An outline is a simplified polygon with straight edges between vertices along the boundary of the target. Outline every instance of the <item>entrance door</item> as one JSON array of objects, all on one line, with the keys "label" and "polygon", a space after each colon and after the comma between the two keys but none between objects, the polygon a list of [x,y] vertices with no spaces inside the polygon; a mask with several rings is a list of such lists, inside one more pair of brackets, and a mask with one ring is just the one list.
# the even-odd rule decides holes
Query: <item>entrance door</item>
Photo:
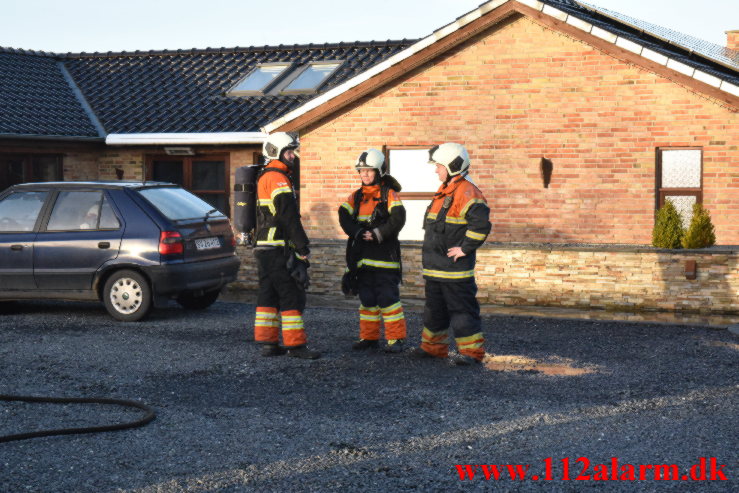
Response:
[{"label": "entrance door", "polygon": [[229,166],[228,155],[197,155],[192,157],[170,156],[148,156],[147,161],[147,179],[178,184],[199,197],[226,215],[230,215],[229,196]]}]

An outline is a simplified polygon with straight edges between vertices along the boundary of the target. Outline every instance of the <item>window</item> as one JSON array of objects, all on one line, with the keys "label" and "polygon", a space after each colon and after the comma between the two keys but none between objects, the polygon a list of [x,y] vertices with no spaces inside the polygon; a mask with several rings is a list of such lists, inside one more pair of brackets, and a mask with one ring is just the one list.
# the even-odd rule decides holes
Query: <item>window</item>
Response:
[{"label": "window", "polygon": [[[144,197],[162,212],[168,218],[174,220],[178,220],[198,218],[202,218],[209,214],[212,209],[212,205],[204,201],[196,199],[189,193],[179,188],[163,188],[149,188],[141,190],[140,194]],[[210,216],[215,217],[212,213]]]},{"label": "window", "polygon": [[53,154],[42,154],[0,153],[0,191],[10,186],[21,183],[27,182],[58,181],[62,180],[62,159],[61,155]]},{"label": "window", "polygon": [[62,191],[58,195],[46,229],[50,231],[68,231],[98,229],[118,229],[120,225],[110,205],[101,191]]},{"label": "window", "polygon": [[230,216],[228,175],[229,164],[227,155],[205,155],[192,157],[170,156],[147,156],[147,179],[177,184],[190,191],[212,206],[225,214]]},{"label": "window", "polygon": [[258,66],[246,77],[234,86],[228,93],[231,95],[255,95],[264,93],[286,70],[291,65],[288,63],[275,63],[271,64],[263,64]]},{"label": "window", "polygon": [[400,196],[406,211],[406,224],[399,236],[399,240],[423,240],[423,230],[422,225],[426,209],[440,185],[434,166],[427,163],[429,158],[428,151],[433,145],[420,147],[386,148],[386,154],[389,166],[389,171],[392,175],[403,187]]},{"label": "window", "polygon": [[657,206],[662,207],[666,200],[670,200],[681,215],[685,227],[689,226],[692,215],[692,208],[695,203],[702,203],[702,148],[657,148]]},{"label": "window", "polygon": [[31,231],[33,230],[39,214],[48,194],[47,192],[17,192],[11,194],[0,201],[0,232],[14,232]]},{"label": "window", "polygon": [[341,62],[314,62],[305,67],[283,90],[284,93],[309,93],[316,92],[321,85],[332,75],[341,64]]}]

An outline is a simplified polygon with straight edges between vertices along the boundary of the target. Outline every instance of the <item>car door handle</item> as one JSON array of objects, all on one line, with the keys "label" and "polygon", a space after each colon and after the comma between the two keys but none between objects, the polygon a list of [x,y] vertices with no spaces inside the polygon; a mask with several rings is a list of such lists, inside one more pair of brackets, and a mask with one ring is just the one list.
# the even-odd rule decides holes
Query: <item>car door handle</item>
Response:
[{"label": "car door handle", "polygon": [[99,242],[98,245],[99,248],[102,249],[107,249],[110,247],[110,243],[108,242]]},{"label": "car door handle", "polygon": [[23,249],[24,247],[23,245],[19,244],[13,244],[15,245],[11,245],[10,249],[14,251],[19,251]]}]

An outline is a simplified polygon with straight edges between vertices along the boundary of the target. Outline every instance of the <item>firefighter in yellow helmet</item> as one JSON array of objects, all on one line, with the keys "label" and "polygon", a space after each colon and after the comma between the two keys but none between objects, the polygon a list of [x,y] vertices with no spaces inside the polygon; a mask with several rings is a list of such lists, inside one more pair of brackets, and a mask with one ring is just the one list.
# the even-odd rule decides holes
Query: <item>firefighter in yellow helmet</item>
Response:
[{"label": "firefighter in yellow helmet", "polygon": [[[268,162],[257,181],[257,210],[255,254],[259,280],[259,285],[254,332],[256,341],[262,345],[262,356],[278,356],[286,353],[290,356],[306,359],[317,359],[320,354],[307,348],[302,315],[306,303],[307,273],[309,250],[309,241],[302,225],[291,180],[291,174],[296,161],[296,152],[299,146],[298,139],[286,133],[274,133],[263,144],[263,154]],[[284,347],[279,345],[280,316]]]},{"label": "firefighter in yellow helmet", "polygon": [[358,294],[360,301],[359,313],[360,321],[359,339],[352,346],[356,351],[379,347],[381,321],[384,321],[386,343],[384,348],[386,352],[399,353],[403,351],[406,334],[406,323],[399,295],[399,284],[401,277],[401,262],[398,235],[405,223],[405,210],[398,196],[401,186],[388,172],[383,153],[375,149],[370,149],[360,155],[355,166],[361,178],[361,187],[351,194],[339,208],[340,225],[349,238],[347,248],[347,272],[342,281],[342,290],[347,294]]},{"label": "firefighter in yellow helmet", "polygon": [[449,356],[449,329],[452,329],[458,352],[450,362],[459,365],[470,365],[481,361],[484,355],[484,338],[481,330],[480,309],[475,296],[477,291],[474,275],[476,260],[476,250],[483,244],[491,230],[489,218],[490,210],[482,193],[467,177],[470,160],[466,148],[458,143],[444,143],[429,150],[429,163],[436,165],[436,172],[442,184],[434,196],[424,218],[424,238],[422,254],[423,276],[425,280],[425,306],[423,318],[424,326],[421,345],[414,352],[416,356],[445,358]]}]

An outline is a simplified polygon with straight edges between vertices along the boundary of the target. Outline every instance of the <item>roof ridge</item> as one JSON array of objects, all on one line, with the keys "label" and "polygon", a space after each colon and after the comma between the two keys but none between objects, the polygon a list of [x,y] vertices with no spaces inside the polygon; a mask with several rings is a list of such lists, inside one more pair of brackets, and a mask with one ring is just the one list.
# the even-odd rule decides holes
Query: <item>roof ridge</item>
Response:
[{"label": "roof ridge", "polygon": [[325,49],[361,47],[398,46],[413,44],[419,40],[405,38],[397,40],[381,40],[322,43],[266,45],[260,46],[237,47],[201,48],[152,50],[116,51],[100,52],[58,53],[7,47],[0,46],[0,53],[8,53],[68,59],[77,58],[99,58],[129,56],[166,56],[229,53],[260,52],[314,49]]},{"label": "roof ridge", "polygon": [[57,57],[58,55],[51,52],[47,52],[39,50],[34,50],[17,48],[7,47],[0,46],[0,53],[6,53],[23,55],[45,57]]}]

